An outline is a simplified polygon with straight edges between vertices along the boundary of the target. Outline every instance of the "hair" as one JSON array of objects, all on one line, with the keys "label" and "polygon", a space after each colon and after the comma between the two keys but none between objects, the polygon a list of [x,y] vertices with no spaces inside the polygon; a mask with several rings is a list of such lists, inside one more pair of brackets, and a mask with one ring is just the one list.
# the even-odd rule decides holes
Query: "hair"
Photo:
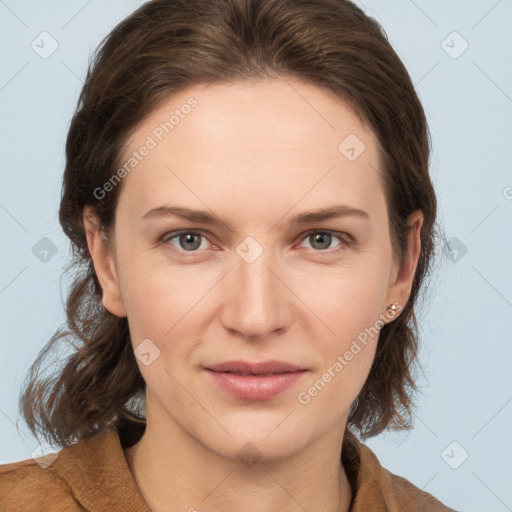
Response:
[{"label": "hair", "polygon": [[[398,317],[381,328],[372,368],[350,411],[347,426],[364,438],[374,436],[386,429],[411,429],[415,387],[414,369],[418,348],[418,326],[415,309],[420,290],[425,291],[435,245],[436,198],[429,174],[430,137],[424,111],[407,70],[389,42],[382,26],[349,0],[151,0],[140,7],[111,31],[91,57],[88,70],[68,132],[59,221],[71,243],[72,259],[66,270],[73,270],[66,306],[67,319],[37,356],[28,373],[20,397],[20,411],[35,437],[40,433],[48,442],[66,445],[105,429],[115,429],[120,433],[140,431],[145,427],[145,384],[135,358],[126,317],[116,317],[102,306],[102,292],[88,248],[83,218],[84,206],[92,205],[107,242],[115,223],[115,213],[122,182],[99,200],[93,192],[109,180],[121,164],[121,155],[129,137],[145,118],[172,95],[194,84],[291,77],[324,88],[346,103],[375,134],[381,151],[383,178],[393,252],[401,262],[408,239],[408,215],[420,209],[425,217],[420,231],[421,249],[409,299]],[[69,343],[73,350],[51,375],[39,375],[40,365],[60,340]]]}]

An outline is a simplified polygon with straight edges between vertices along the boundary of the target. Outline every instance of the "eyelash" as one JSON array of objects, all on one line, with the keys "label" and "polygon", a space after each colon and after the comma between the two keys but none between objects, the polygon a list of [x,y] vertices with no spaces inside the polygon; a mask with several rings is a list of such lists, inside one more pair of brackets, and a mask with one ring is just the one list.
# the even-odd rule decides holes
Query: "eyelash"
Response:
[{"label": "eyelash", "polygon": [[[319,250],[311,249],[318,254],[332,254],[341,252],[345,246],[350,246],[353,241],[353,237],[347,233],[328,230],[317,230],[311,230],[302,235],[301,242],[308,238],[313,234],[327,234],[335,237],[339,239],[341,243],[339,248],[332,250],[327,249],[323,250]],[[182,230],[178,231],[169,232],[163,235],[160,240],[162,244],[169,244],[174,249],[181,253],[192,255],[199,253],[199,250],[190,251],[186,251],[170,244],[169,243],[171,240],[185,234],[199,235],[207,240],[211,243],[208,236],[201,231]]]}]

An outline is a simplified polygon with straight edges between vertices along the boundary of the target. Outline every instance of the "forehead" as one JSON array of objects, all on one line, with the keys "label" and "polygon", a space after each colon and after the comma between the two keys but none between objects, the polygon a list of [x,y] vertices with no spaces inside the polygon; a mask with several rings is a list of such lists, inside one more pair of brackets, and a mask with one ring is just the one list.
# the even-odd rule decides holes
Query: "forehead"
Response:
[{"label": "forehead", "polygon": [[[250,80],[242,82],[199,84],[175,93],[153,111],[135,131],[127,142],[122,160],[125,164],[137,152],[137,160],[125,179],[123,195],[137,200],[137,204],[155,206],[155,202],[174,198],[173,191],[189,189],[188,195],[217,195],[223,202],[229,193],[233,205],[237,203],[237,191],[242,196],[250,190],[260,195],[259,200],[272,197],[279,199],[281,194],[297,199],[309,189],[314,189],[307,197],[312,200],[316,194],[334,193],[343,196],[343,191],[362,197],[381,193],[379,148],[374,134],[344,102],[326,89],[297,80],[287,79]],[[245,200],[238,201],[240,207]]]}]

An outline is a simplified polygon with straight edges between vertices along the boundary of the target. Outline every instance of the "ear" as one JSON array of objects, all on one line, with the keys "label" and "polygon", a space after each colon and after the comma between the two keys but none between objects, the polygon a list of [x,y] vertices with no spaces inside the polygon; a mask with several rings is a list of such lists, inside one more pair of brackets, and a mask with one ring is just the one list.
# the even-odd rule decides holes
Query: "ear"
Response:
[{"label": "ear", "polygon": [[409,215],[407,222],[409,229],[407,240],[407,246],[404,251],[403,257],[401,263],[397,262],[392,273],[390,285],[388,293],[386,306],[395,303],[399,303],[402,309],[408,301],[411,291],[419,256],[421,251],[421,240],[420,235],[424,217],[422,211],[418,210]]},{"label": "ear", "polygon": [[89,252],[93,261],[95,271],[102,289],[102,302],[105,308],[113,314],[119,317],[123,317],[127,316],[121,296],[119,284],[115,267],[115,263],[113,255],[113,245],[109,244],[99,228],[99,221],[92,207],[88,205],[84,207],[83,219]]}]

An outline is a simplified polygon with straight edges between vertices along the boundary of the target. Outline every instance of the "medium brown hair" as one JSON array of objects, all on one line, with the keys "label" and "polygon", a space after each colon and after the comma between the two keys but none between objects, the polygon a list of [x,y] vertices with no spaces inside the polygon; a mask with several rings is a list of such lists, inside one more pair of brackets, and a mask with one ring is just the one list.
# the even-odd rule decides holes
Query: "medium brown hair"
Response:
[{"label": "medium brown hair", "polygon": [[[272,77],[292,77],[325,88],[347,103],[375,133],[382,153],[383,172],[391,238],[395,255],[401,260],[407,241],[407,218],[415,209],[423,211],[424,221],[421,230],[421,251],[409,299],[400,315],[381,329],[371,371],[351,410],[347,426],[355,428],[364,439],[387,429],[411,428],[412,395],[417,391],[412,372],[418,349],[418,328],[414,307],[432,263],[435,234],[436,197],[429,175],[430,140],[425,114],[408,73],[380,25],[349,0],[153,0],[146,3],[114,28],[93,55],[69,130],[66,146],[66,163],[59,217],[63,230],[71,241],[73,258],[67,270],[72,269],[74,278],[67,299],[67,325],[61,326],[40,353],[30,369],[20,400],[20,409],[33,434],[41,433],[47,441],[64,445],[109,427],[121,432],[144,428],[145,384],[133,353],[127,319],[113,315],[102,306],[102,291],[89,254],[83,220],[84,206],[92,204],[107,240],[115,223],[115,210],[123,182],[99,200],[93,192],[109,180],[121,164],[120,157],[130,135],[151,112],[173,94],[192,85]],[[37,375],[43,360],[59,340],[70,343],[74,350],[50,376]]]}]

